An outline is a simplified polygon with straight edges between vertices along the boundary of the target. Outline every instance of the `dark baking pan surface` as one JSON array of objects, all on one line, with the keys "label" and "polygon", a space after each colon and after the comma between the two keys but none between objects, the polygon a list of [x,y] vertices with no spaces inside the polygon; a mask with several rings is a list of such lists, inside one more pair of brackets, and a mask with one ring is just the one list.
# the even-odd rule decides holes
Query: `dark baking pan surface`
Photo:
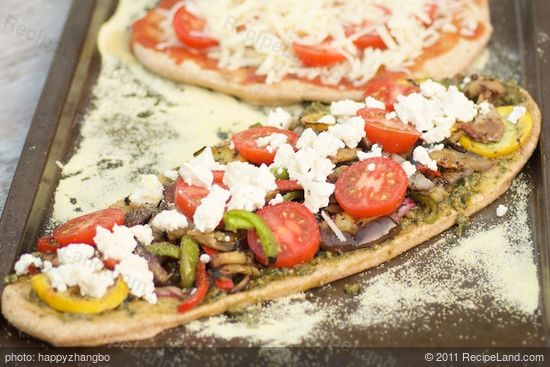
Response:
[{"label": "dark baking pan surface", "polygon": [[[63,161],[70,154],[79,135],[79,120],[89,101],[89,91],[97,76],[101,60],[96,49],[96,40],[99,27],[114,11],[116,4],[115,0],[75,1],[66,25],[62,40],[34,118],[9,195],[0,224],[0,243],[4,254],[0,261],[1,274],[10,274],[15,260],[22,252],[31,250],[50,212],[52,197],[60,177],[55,161]],[[541,293],[539,311],[529,319],[514,316],[504,309],[496,312],[491,308],[488,299],[483,300],[491,313],[446,312],[436,306],[426,309],[421,320],[409,319],[392,325],[348,326],[333,326],[329,324],[314,345],[330,346],[546,346],[549,338],[548,327],[550,320],[549,216],[550,210],[550,125],[544,124],[539,147],[523,172],[523,179],[532,188],[528,197],[528,213],[533,232]],[[550,22],[545,18],[550,12],[550,2],[543,0],[492,0],[491,9],[495,31],[490,47],[492,56],[487,69],[502,77],[516,79],[531,92],[543,111],[543,120],[550,120],[550,72],[548,59],[550,55]],[[436,238],[383,266],[308,292],[307,299],[320,304],[349,297],[342,292],[345,285],[369,280],[382,273],[409,266],[413,259],[417,269],[432,267],[433,259],[426,250],[440,238]],[[212,337],[200,337],[180,327],[163,333],[156,338],[131,344],[141,346],[191,345],[198,346],[238,346],[251,345],[247,340],[237,338],[229,342]],[[41,345],[41,342],[23,335],[2,320],[3,340],[1,344],[5,346]],[[494,216],[494,205],[475,217],[476,222],[490,221]],[[352,303],[346,301],[339,312],[349,314],[356,312]],[[508,193],[501,202],[514,206],[514,196]]]}]

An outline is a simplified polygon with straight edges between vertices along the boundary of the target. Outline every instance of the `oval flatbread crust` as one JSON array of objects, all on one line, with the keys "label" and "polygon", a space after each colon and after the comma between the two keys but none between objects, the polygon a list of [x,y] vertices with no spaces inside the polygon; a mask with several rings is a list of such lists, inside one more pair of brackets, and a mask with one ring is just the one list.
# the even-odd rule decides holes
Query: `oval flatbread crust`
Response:
[{"label": "oval flatbread crust", "polygon": [[360,272],[383,263],[424,242],[453,226],[460,215],[472,215],[489,205],[507,191],[515,177],[527,162],[537,146],[541,128],[541,113],[533,99],[524,91],[527,98],[526,107],[533,117],[534,125],[531,137],[517,152],[507,158],[505,172],[497,165],[482,174],[481,179],[483,183],[476,194],[472,196],[468,207],[461,213],[453,209],[445,211],[434,224],[410,225],[393,238],[376,246],[348,253],[342,256],[323,260],[307,275],[289,277],[271,282],[261,287],[227,296],[182,314],[176,312],[178,300],[168,299],[161,299],[157,305],[151,305],[143,301],[131,301],[124,307],[99,315],[88,318],[63,314],[36,302],[36,298],[32,293],[28,279],[15,284],[6,286],[2,296],[2,312],[5,318],[16,327],[24,332],[57,346],[93,346],[116,342],[151,338],[164,330],[184,324],[196,319],[223,313],[233,306],[244,306],[311,289]]},{"label": "oval flatbread crust", "polygon": [[[330,102],[345,99],[359,100],[363,97],[362,87],[342,86],[325,86],[311,81],[288,77],[279,83],[267,84],[255,76],[253,69],[224,70],[217,67],[215,60],[209,60],[182,49],[161,50],[155,47],[159,43],[161,15],[154,10],[134,24],[131,42],[131,48],[138,60],[151,71],[166,78],[179,82],[197,85],[237,97],[250,104],[276,106],[308,101]],[[462,37],[457,34],[444,34],[439,41],[425,51],[425,53],[411,69],[411,77],[441,79],[454,76],[464,71],[486,47],[492,33],[488,0],[476,0],[470,8],[464,9],[463,18],[478,21],[478,31],[474,37]]]}]

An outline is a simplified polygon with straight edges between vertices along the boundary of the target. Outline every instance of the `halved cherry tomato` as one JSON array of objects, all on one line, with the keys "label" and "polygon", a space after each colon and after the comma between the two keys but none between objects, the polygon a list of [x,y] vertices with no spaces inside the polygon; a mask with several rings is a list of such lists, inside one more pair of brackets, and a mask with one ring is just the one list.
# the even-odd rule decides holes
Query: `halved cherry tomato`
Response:
[{"label": "halved cherry tomato", "polygon": [[[273,233],[278,243],[278,253],[276,262],[273,266],[278,268],[285,267],[290,267],[310,261],[319,250],[320,240],[320,234],[318,225],[314,216],[303,204],[292,202],[286,202],[277,205],[265,207],[257,212],[256,214],[263,218]],[[255,255],[257,260],[264,265],[268,263],[263,251],[262,246],[258,237],[255,231],[251,230],[248,233],[248,243]]]},{"label": "halved cherry tomato", "polygon": [[199,18],[187,11],[186,7],[182,6],[176,13],[173,20],[173,25],[177,36],[187,46],[198,49],[203,49],[215,46],[219,44],[216,39],[206,36],[204,32],[206,25],[205,20]]},{"label": "halved cherry tomato", "polygon": [[370,96],[379,100],[385,103],[388,111],[393,111],[394,107],[394,104],[397,100],[397,95],[407,95],[418,91],[417,87],[405,79],[407,74],[401,73],[386,72],[381,75],[375,77],[369,81],[365,87],[364,97]]},{"label": "halved cherry tomato", "polygon": [[30,264],[27,269],[28,273],[32,275],[38,274],[40,272],[38,268],[33,264]]},{"label": "halved cherry tomato", "polygon": [[232,290],[235,286],[233,280],[230,278],[222,277],[218,277],[217,279],[216,277],[215,284],[216,288],[223,290],[228,291]]},{"label": "halved cherry tomato", "polygon": [[110,230],[116,225],[123,225],[125,222],[125,217],[123,211],[117,208],[111,208],[102,210],[79,217],[73,219],[60,226],[52,232],[53,237],[62,247],[74,243],[82,243],[91,245],[95,245],[93,240],[96,234],[96,227],[99,226]]},{"label": "halved cherry tomato", "polygon": [[42,253],[46,253],[48,252],[53,253],[57,253],[57,251],[60,247],[58,243],[56,243],[52,236],[48,236],[50,237],[45,237],[38,239],[36,247],[37,251]]},{"label": "halved cherry tomato", "polygon": [[294,53],[300,60],[305,67],[322,67],[331,66],[346,60],[345,56],[330,47],[326,45],[305,45],[294,43],[292,45]]},{"label": "halved cherry tomato", "polygon": [[110,270],[114,270],[116,266],[119,262],[119,261],[114,259],[108,258],[103,260],[104,267]]},{"label": "halved cherry tomato", "polygon": [[213,183],[223,186],[223,183],[224,171],[216,170],[214,170],[212,171],[213,175]]},{"label": "halved cherry tomato", "polygon": [[288,192],[292,191],[303,190],[303,189],[302,185],[295,180],[276,180],[277,190],[281,191],[282,192]]},{"label": "halved cherry tomato", "polygon": [[[336,183],[335,192],[336,199],[342,208],[348,213],[356,217],[372,217],[386,215],[393,213],[404,199],[407,188],[408,182],[407,176],[400,164],[389,158],[383,157],[371,158],[355,163],[342,173]],[[374,169],[369,171],[369,166]]]},{"label": "halved cherry tomato", "polygon": [[419,138],[421,134],[411,126],[403,123],[397,119],[389,120],[385,118],[385,111],[378,109],[363,108],[356,113],[365,120],[365,130],[367,138],[373,143],[377,143],[381,145],[386,152],[398,154],[404,153],[410,150]]},{"label": "halved cherry tomato", "polygon": [[179,178],[176,184],[175,200],[176,205],[181,212],[189,218],[193,218],[195,212],[200,203],[200,201],[208,195],[209,191],[207,188],[198,186],[192,186],[185,183],[183,179]]},{"label": "halved cherry tomato", "polygon": [[276,150],[269,151],[267,147],[258,147],[256,140],[259,138],[268,136],[276,133],[287,135],[287,143],[294,147],[299,137],[297,134],[289,130],[281,129],[274,127],[263,126],[261,127],[254,127],[236,134],[232,138],[236,150],[247,160],[256,164],[270,164],[273,162],[276,152]]}]

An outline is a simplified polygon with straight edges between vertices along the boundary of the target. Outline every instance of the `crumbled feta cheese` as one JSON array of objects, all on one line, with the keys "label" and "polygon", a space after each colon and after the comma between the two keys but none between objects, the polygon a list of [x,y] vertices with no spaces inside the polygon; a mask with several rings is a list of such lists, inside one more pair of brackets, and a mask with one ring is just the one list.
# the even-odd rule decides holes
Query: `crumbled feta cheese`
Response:
[{"label": "crumbled feta cheese", "polygon": [[323,132],[317,135],[310,127],[303,132],[301,136],[297,142],[296,147],[299,149],[311,148],[321,157],[333,156],[337,154],[338,150],[345,147],[344,143],[329,132]]},{"label": "crumbled feta cheese", "polygon": [[437,143],[451,136],[451,128],[457,121],[466,122],[472,121],[477,114],[477,110],[476,105],[460,92],[456,86],[451,86],[447,88],[438,83],[428,80],[420,85],[421,93],[413,93],[406,96],[398,95],[395,110],[400,120],[404,123],[412,123],[418,131],[422,133],[422,139],[428,143]]},{"label": "crumbled feta cheese", "polygon": [[407,176],[409,178],[415,173],[416,173],[417,170],[415,165],[408,161],[406,161],[401,164],[401,165]]},{"label": "crumbled feta cheese", "polygon": [[179,176],[178,171],[174,170],[168,170],[164,172],[163,175],[173,181],[177,180]]},{"label": "crumbled feta cheese", "polygon": [[432,153],[430,152],[440,151],[444,149],[444,144],[437,144],[433,146],[428,149],[428,153],[429,152]]},{"label": "crumbled feta cheese", "polygon": [[28,270],[29,266],[33,265],[34,267],[39,268],[42,266],[42,261],[41,259],[30,254],[23,254],[16,263],[14,267],[17,275],[23,275],[28,273]]},{"label": "crumbled feta cheese", "polygon": [[235,150],[235,146],[233,140],[231,140],[229,144],[229,149],[234,150]]},{"label": "crumbled feta cheese", "polygon": [[53,267],[52,263],[50,261],[46,260],[44,260],[42,266],[42,272],[46,273],[50,271]]},{"label": "crumbled feta cheese", "polygon": [[175,210],[165,210],[156,215],[151,222],[151,226],[156,230],[162,232],[172,232],[187,227],[188,224],[187,217],[174,209]]},{"label": "crumbled feta cheese", "polygon": [[95,250],[92,246],[85,244],[72,244],[58,249],[57,254],[58,260],[60,264],[72,264],[77,263],[81,264],[87,260],[92,258],[95,254]]},{"label": "crumbled feta cheese", "polygon": [[369,165],[368,163],[367,170],[371,172],[375,170],[376,168],[376,167],[375,163],[370,163]]},{"label": "crumbled feta cheese", "polygon": [[[245,162],[230,162],[227,166],[223,181],[231,193],[231,199],[228,204],[228,209],[239,209],[251,211],[261,208],[265,205],[265,198],[267,193],[276,189],[275,176],[265,164],[258,167]],[[284,144],[280,147],[288,146],[288,144]]]},{"label": "crumbled feta cheese", "polygon": [[491,110],[491,104],[486,101],[482,101],[478,106],[479,113],[480,115],[484,115],[488,114]]},{"label": "crumbled feta cheese", "polygon": [[154,239],[152,229],[150,225],[137,225],[130,228],[134,236],[138,242],[146,246],[151,244],[152,243]]},{"label": "crumbled feta cheese", "polygon": [[367,108],[380,109],[384,110],[387,108],[386,107],[385,103],[374,98],[370,96],[368,96],[367,98],[366,96],[365,103]]},{"label": "crumbled feta cheese", "polygon": [[[95,298],[100,298],[104,296],[108,288],[114,284],[116,277],[112,271],[92,268],[76,263],[58,266],[46,273],[53,288],[61,292],[65,292],[70,287],[79,286],[81,296],[89,296]],[[99,259],[95,258],[96,262],[101,262]]]},{"label": "crumbled feta cheese", "polygon": [[388,120],[392,120],[397,118],[397,113],[394,111],[390,112],[385,114],[385,119]]},{"label": "crumbled feta cheese", "polygon": [[137,242],[132,232],[129,227],[114,225],[112,232],[102,227],[98,226],[96,230],[96,236],[93,238],[98,250],[103,253],[103,257],[115,260],[121,260],[131,255],[137,244]]},{"label": "crumbled feta cheese", "polygon": [[501,217],[505,216],[508,211],[508,207],[504,205],[498,205],[497,210],[496,208],[496,213],[497,217]]},{"label": "crumbled feta cheese", "polygon": [[115,270],[117,272],[121,275],[128,286],[132,295],[138,298],[144,298],[148,303],[155,304],[157,301],[157,297],[155,293],[154,279],[154,275],[149,269],[147,261],[138,255],[132,254],[121,261],[116,265]]},{"label": "crumbled feta cheese", "polygon": [[287,143],[288,138],[287,135],[280,133],[276,133],[263,137],[258,138],[255,140],[257,147],[266,147],[267,152],[273,153],[277,148],[283,144]]},{"label": "crumbled feta cheese", "polygon": [[283,196],[279,193],[278,192],[274,198],[270,200],[269,205],[276,205],[284,202],[284,200]]},{"label": "crumbled feta cheese", "polygon": [[514,106],[512,111],[508,117],[507,120],[513,124],[516,124],[520,118],[524,116],[527,111],[527,109],[523,106]]},{"label": "crumbled feta cheese", "polygon": [[344,142],[348,148],[356,148],[360,141],[366,135],[364,125],[365,127],[365,122],[362,118],[358,116],[354,116],[336,125],[329,127],[328,132],[338,139]]},{"label": "crumbled feta cheese", "polygon": [[366,159],[371,158],[382,157],[382,147],[378,144],[374,144],[369,152],[358,151],[357,154],[359,160],[362,161]]},{"label": "crumbled feta cheese", "polygon": [[225,170],[225,166],[218,163],[214,160],[212,151],[210,147],[207,147],[198,155],[181,166],[179,170],[179,174],[188,185],[199,186],[208,188],[212,185],[213,179],[213,175],[212,170]]},{"label": "crumbled feta cheese", "polygon": [[307,180],[298,180],[304,189],[304,204],[312,213],[316,213],[322,208],[328,206],[330,197],[334,191],[335,185],[324,181],[314,181],[305,179]]},{"label": "crumbled feta cheese", "polygon": [[267,123],[264,125],[276,127],[284,129],[288,129],[292,121],[292,116],[287,112],[282,109],[279,107],[269,113]]},{"label": "crumbled feta cheese", "polygon": [[129,198],[132,203],[139,204],[151,204],[156,205],[160,202],[163,197],[164,186],[163,186],[155,175],[150,174],[142,177],[140,184],[134,192]]},{"label": "crumbled feta cheese", "polygon": [[422,146],[419,146],[414,149],[413,153],[413,157],[414,161],[415,161],[426,166],[427,167],[431,170],[436,171],[438,170],[437,162],[430,157],[427,149]]},{"label": "crumbled feta cheese", "polygon": [[197,230],[204,232],[208,232],[213,230],[218,226],[222,219],[225,211],[226,204],[231,195],[230,191],[222,188],[217,185],[213,185],[210,190],[209,194],[201,200],[200,204],[197,208],[193,217],[193,221]]},{"label": "crumbled feta cheese", "polygon": [[326,115],[320,118],[317,122],[320,123],[328,125],[332,125],[336,124],[336,118],[332,115],[328,114],[330,115]]},{"label": "crumbled feta cheese", "polygon": [[352,116],[356,115],[357,111],[365,107],[365,104],[351,100],[342,100],[336,101],[331,103],[330,110],[331,115],[338,116]]},{"label": "crumbled feta cheese", "polygon": [[211,261],[211,257],[207,254],[201,254],[199,259],[201,262],[206,264],[210,262]]}]

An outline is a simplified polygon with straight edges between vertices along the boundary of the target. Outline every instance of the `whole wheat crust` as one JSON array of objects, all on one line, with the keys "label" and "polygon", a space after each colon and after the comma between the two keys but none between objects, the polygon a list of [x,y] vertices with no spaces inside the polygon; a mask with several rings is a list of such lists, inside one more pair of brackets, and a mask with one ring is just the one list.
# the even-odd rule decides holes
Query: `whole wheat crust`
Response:
[{"label": "whole wheat crust", "polygon": [[[189,58],[178,63],[165,52],[144,46],[134,41],[131,45],[133,51],[138,60],[154,73],[175,81],[205,87],[216,91],[235,96],[251,104],[260,105],[276,106],[295,103],[303,101],[313,101],[330,102],[343,99],[349,99],[358,100],[362,98],[363,92],[361,87],[354,89],[340,89],[336,87],[318,85],[310,82],[287,78],[278,83],[268,84],[261,82],[252,82],[248,80],[249,70],[226,70],[204,67]],[[477,0],[475,14],[468,10],[469,17],[476,19],[480,22],[483,32],[476,38],[460,38],[456,45],[444,53],[425,59],[412,69],[411,78],[428,78],[440,79],[451,77],[464,71],[470,65],[486,46],[492,33],[488,0]],[[440,42],[446,42],[444,37]]]},{"label": "whole wheat crust", "polygon": [[441,233],[455,224],[459,214],[470,216],[492,203],[510,187],[512,181],[526,163],[537,145],[541,129],[541,113],[532,98],[525,92],[528,99],[525,105],[533,117],[534,127],[531,136],[519,151],[510,156],[508,169],[504,173],[496,166],[482,174],[482,184],[478,192],[472,198],[466,210],[461,213],[453,209],[443,213],[435,223],[410,226],[392,239],[374,247],[355,251],[340,257],[325,260],[316,265],[313,272],[307,275],[289,277],[271,282],[262,287],[227,296],[182,314],[176,312],[177,301],[163,299],[156,305],[150,305],[143,301],[133,301],[129,303],[132,313],[126,309],[119,309],[89,318],[71,317],[39,304],[34,300],[28,279],[6,287],[2,296],[2,313],[9,322],[22,331],[57,346],[93,346],[116,342],[150,338],[167,329],[182,325],[193,320],[222,313],[232,306],[243,306],[311,289],[360,272],[383,263]]}]

